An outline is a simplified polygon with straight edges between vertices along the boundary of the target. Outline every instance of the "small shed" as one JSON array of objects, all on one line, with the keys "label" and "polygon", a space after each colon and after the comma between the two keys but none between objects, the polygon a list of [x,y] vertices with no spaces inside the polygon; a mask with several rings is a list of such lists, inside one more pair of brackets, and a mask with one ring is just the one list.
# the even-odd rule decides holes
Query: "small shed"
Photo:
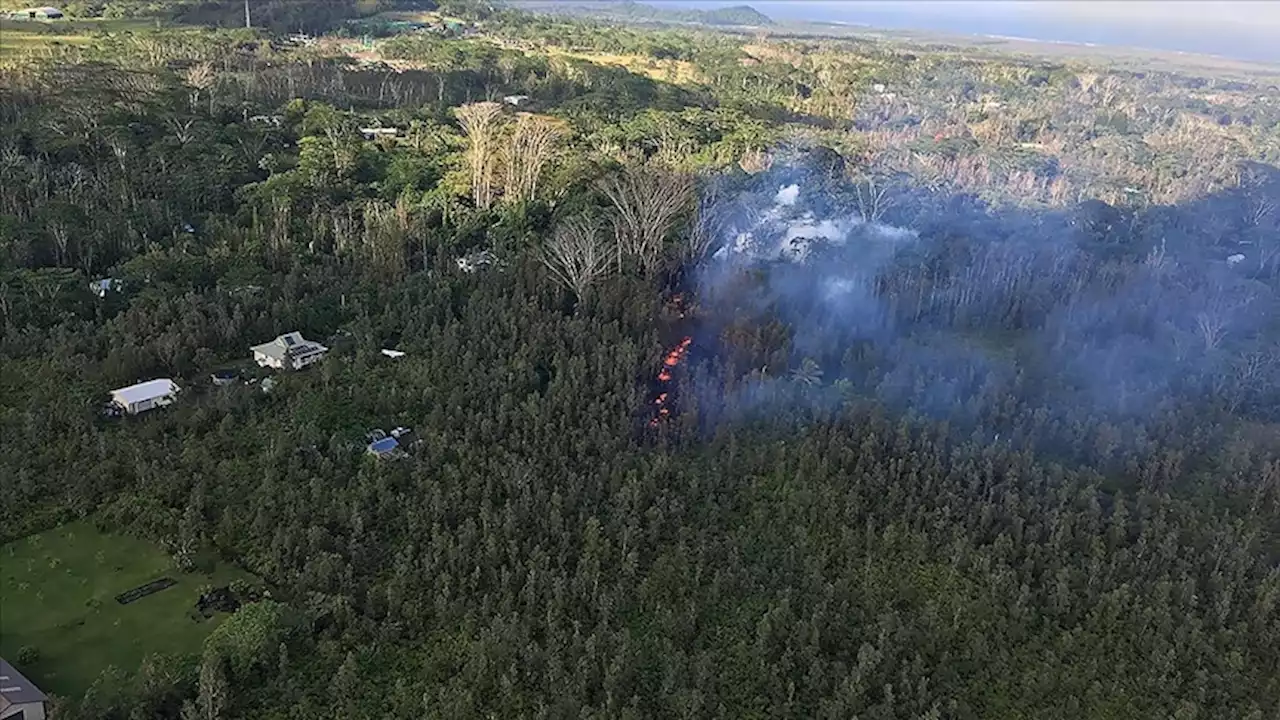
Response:
[{"label": "small shed", "polygon": [[111,392],[112,403],[125,413],[135,414],[159,407],[167,406],[175,401],[177,395],[180,391],[179,387],[172,379],[162,378],[141,383],[115,390]]},{"label": "small shed", "polygon": [[389,358],[395,359],[400,358],[405,356],[406,352],[390,349],[382,349],[381,354]]}]

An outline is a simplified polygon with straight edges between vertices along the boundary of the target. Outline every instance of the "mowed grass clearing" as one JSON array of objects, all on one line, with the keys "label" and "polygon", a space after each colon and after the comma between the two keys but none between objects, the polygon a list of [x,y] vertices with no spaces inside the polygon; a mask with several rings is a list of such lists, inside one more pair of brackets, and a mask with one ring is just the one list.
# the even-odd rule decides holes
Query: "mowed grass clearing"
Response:
[{"label": "mowed grass clearing", "polygon": [[[217,566],[212,574],[182,573],[173,568],[171,559],[154,544],[130,536],[101,534],[89,521],[80,521],[0,546],[0,654],[15,664],[20,647],[33,646],[39,653],[38,661],[18,668],[45,691],[78,698],[109,664],[131,675],[145,656],[154,653],[200,653],[202,641],[224,616],[203,619],[195,609],[201,585],[226,586],[234,579],[255,580],[250,574],[230,566]],[[115,596],[165,576],[177,581],[176,585],[121,606]]]},{"label": "mowed grass clearing", "polygon": [[95,19],[43,21],[15,20],[0,16],[0,60],[5,59],[2,53],[17,54],[27,54],[54,48],[60,45],[87,46],[103,33],[147,30],[154,27],[154,23],[141,19]]}]

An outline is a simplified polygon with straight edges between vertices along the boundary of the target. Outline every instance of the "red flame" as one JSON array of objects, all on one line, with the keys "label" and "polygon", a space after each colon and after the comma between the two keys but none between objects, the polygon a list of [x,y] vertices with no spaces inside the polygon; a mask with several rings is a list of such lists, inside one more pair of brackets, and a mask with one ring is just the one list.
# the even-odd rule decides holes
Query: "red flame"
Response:
[{"label": "red flame", "polygon": [[[662,368],[656,377],[660,383],[667,383],[673,378],[672,369],[678,366],[685,356],[692,343],[692,337],[686,336],[664,356]],[[665,404],[669,396],[669,391],[663,391],[658,394],[653,401],[653,405],[658,406],[657,415],[648,423],[652,427],[658,426],[660,420],[669,416],[671,411]],[[679,300],[680,296],[678,294],[675,299]]]}]

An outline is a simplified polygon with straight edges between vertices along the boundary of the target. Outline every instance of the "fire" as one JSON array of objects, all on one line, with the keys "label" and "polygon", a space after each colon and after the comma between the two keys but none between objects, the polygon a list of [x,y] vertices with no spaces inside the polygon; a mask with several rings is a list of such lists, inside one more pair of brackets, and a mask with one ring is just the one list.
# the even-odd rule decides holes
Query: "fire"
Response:
[{"label": "fire", "polygon": [[692,342],[692,337],[685,337],[680,344],[668,352],[664,359],[664,366],[667,368],[674,368],[680,363]]},{"label": "fire", "polygon": [[[661,383],[668,383],[673,377],[672,370],[680,364],[692,343],[692,337],[686,336],[663,357],[663,366],[656,378]],[[664,406],[669,397],[669,391],[661,391],[653,401],[653,405],[657,406],[657,415],[648,423],[652,427],[656,427],[660,421],[670,415],[670,408]]]}]

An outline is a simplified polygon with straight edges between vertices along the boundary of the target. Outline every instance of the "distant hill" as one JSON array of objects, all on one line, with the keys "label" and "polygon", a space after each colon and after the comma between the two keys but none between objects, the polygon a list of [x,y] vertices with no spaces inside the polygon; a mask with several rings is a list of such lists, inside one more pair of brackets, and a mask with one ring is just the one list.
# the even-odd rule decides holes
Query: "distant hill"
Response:
[{"label": "distant hill", "polygon": [[773,24],[772,19],[748,5],[742,5],[706,11],[693,11],[700,13],[702,23],[716,25],[764,26]]},{"label": "distant hill", "polygon": [[591,3],[591,9],[634,20],[672,21],[721,26],[769,26],[774,23],[771,18],[748,5],[735,6],[711,10],[680,9],[656,7],[631,0],[622,0],[618,2]]}]

